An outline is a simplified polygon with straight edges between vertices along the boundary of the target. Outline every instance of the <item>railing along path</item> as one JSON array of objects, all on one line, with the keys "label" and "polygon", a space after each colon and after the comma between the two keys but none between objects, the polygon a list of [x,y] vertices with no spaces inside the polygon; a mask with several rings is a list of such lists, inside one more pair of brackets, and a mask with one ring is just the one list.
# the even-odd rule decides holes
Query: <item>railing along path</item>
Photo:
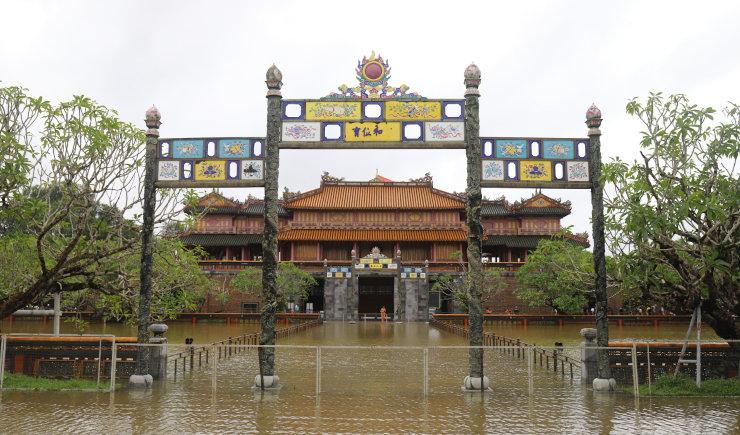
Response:
[{"label": "railing along path", "polygon": [[[550,350],[515,339],[498,335],[492,332],[484,332],[483,337],[483,346],[489,346],[498,350],[502,353],[518,359],[528,359],[528,351],[532,352],[532,364],[537,365],[537,360],[539,356],[539,366],[557,373],[559,372],[564,378],[566,375],[566,364],[568,367],[568,373],[571,380],[574,378],[574,367],[580,369],[581,365],[580,361],[563,354],[561,350],[554,349]],[[436,318],[432,318],[429,324],[438,328],[464,337],[469,339],[469,328],[449,322],[442,321]]]},{"label": "railing along path", "polygon": [[[235,337],[231,337],[205,345],[195,346],[191,344],[184,350],[171,356],[167,355],[167,363],[173,360],[174,378],[177,379],[179,365],[181,360],[183,374],[187,371],[193,371],[196,366],[196,355],[197,357],[197,368],[201,368],[205,364],[209,364],[209,360],[214,357],[218,360],[225,359],[237,354],[244,352],[248,348],[243,346],[258,346],[259,342],[260,332],[252,332]],[[316,317],[316,319],[282,328],[276,330],[276,339],[284,338],[322,324],[322,319]],[[213,355],[210,354],[213,349]]]}]

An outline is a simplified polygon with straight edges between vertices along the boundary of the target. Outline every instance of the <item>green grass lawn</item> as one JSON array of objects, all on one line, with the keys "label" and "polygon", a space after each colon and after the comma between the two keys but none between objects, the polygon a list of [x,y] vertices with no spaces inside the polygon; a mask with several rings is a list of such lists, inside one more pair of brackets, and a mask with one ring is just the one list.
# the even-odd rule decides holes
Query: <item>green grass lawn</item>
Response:
[{"label": "green grass lawn", "polygon": [[665,375],[656,379],[652,386],[652,392],[649,391],[647,383],[639,386],[640,396],[740,396],[740,379],[736,378],[726,379],[715,379],[703,380],[700,388],[696,386],[695,379],[687,376],[682,376],[674,377],[670,375]]},{"label": "green grass lawn", "polygon": [[96,380],[80,379],[55,379],[27,376],[28,375],[6,373],[4,377],[3,389],[24,389],[47,390],[85,390],[108,389],[108,383],[101,380],[101,384],[98,388]]}]

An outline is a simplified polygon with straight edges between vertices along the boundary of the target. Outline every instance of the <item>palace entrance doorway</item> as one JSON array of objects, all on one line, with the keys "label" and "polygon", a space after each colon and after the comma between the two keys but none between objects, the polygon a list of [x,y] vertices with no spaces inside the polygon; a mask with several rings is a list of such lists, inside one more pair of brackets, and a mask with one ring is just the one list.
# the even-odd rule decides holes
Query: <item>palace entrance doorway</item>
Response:
[{"label": "palace entrance doorway", "polygon": [[361,319],[365,315],[379,317],[381,306],[385,306],[389,319],[391,319],[394,312],[394,277],[361,276],[358,280],[359,291],[358,312]]}]

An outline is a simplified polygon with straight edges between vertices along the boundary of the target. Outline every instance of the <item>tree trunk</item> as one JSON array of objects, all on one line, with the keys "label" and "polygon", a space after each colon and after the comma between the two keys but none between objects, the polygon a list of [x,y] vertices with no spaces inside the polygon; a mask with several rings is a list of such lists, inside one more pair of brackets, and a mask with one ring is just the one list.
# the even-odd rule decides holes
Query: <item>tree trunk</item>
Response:
[{"label": "tree trunk", "polygon": [[13,314],[17,310],[22,309],[28,305],[37,301],[45,294],[48,292],[50,285],[48,281],[43,279],[39,280],[26,290],[22,292],[12,294],[0,303],[0,320]]}]

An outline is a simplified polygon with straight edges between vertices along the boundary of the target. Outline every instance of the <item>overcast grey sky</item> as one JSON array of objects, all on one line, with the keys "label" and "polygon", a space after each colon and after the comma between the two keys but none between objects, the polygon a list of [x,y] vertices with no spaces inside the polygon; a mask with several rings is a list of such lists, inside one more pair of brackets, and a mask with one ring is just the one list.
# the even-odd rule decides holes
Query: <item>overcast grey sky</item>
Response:
[{"label": "overcast grey sky", "polygon": [[[616,156],[631,160],[638,152],[639,125],[623,111],[628,99],[655,91],[686,93],[695,103],[720,107],[728,100],[740,102],[740,1],[601,1],[507,1],[503,2],[421,1],[324,2],[320,1],[58,1],[0,0],[0,79],[4,85],[20,85],[55,102],[81,93],[119,111],[122,118],[143,127],[143,113],[155,103],[163,116],[162,136],[191,136],[264,135],[266,119],[264,72],[274,62],[284,74],[284,98],[314,98],[324,96],[341,84],[353,84],[356,61],[373,50],[391,62],[393,84],[404,83],[429,98],[462,98],[464,69],[472,60],[482,69],[481,134],[487,136],[585,136],[584,113],[594,101],[604,114],[602,146],[605,158]],[[369,180],[376,171],[396,181],[432,172],[435,188],[461,192],[465,185],[465,162],[463,150],[353,151],[306,151],[281,151],[280,186],[303,191],[317,187],[322,170],[352,180]],[[589,191],[545,190],[545,194],[573,201],[573,214],[563,221],[578,231],[590,231]],[[484,195],[515,200],[532,195],[531,189],[485,189]],[[262,195],[261,189],[225,190],[230,196]]]}]

